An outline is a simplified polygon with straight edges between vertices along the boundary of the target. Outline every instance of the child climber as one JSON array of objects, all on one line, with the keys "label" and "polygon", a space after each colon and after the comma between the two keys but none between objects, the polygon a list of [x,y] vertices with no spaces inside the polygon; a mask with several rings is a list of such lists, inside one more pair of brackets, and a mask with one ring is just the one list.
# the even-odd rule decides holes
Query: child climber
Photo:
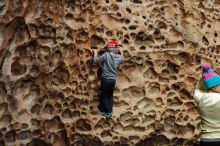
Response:
[{"label": "child climber", "polygon": [[94,56],[93,60],[94,64],[101,64],[102,68],[101,83],[101,87],[100,106],[102,113],[103,111],[103,116],[107,119],[111,118],[112,114],[113,100],[113,93],[115,86],[117,73],[117,69],[120,64],[123,63],[124,59],[124,58],[122,55],[122,51],[120,51],[119,47],[119,43],[116,41],[109,41],[108,43],[107,50],[105,53],[98,57],[97,56],[97,50],[95,50],[93,49]]}]

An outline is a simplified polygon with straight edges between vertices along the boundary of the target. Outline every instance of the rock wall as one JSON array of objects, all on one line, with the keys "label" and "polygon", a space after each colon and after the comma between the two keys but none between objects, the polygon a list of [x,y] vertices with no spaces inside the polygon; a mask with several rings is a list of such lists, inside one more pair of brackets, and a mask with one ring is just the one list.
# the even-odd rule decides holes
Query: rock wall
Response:
[{"label": "rock wall", "polygon": [[[200,75],[200,64],[206,62],[211,63],[216,70],[220,65],[219,55],[220,47],[219,41],[220,11],[220,2],[216,0],[153,0],[27,0],[0,0],[0,62],[1,66],[0,73],[0,146],[51,146],[96,146],[107,145],[115,146],[119,145],[154,146],[170,145],[175,146],[183,146],[192,145],[198,140],[200,131],[200,119],[193,96],[194,86]],[[105,120],[97,109],[100,83],[99,67],[91,64],[92,54],[89,48],[98,49],[101,55],[109,39],[116,39],[121,43],[125,61],[120,67],[114,97],[114,104],[113,119]]]}]

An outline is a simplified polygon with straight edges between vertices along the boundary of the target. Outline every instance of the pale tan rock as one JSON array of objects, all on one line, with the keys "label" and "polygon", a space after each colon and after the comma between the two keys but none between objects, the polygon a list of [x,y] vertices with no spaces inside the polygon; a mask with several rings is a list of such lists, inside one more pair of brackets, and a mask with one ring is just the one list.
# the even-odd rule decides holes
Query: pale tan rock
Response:
[{"label": "pale tan rock", "polygon": [[[210,63],[217,72],[220,65],[219,55],[220,51],[219,38],[219,13],[220,4],[218,0],[212,1],[193,0],[171,1],[157,0],[153,1],[147,0],[51,0],[2,0],[0,4],[0,62],[1,66],[0,75],[0,145],[16,146],[20,145],[35,146],[47,146],[51,145],[58,146],[78,146],[121,145],[125,144],[133,146],[158,145],[192,145],[199,140],[200,127],[200,118],[193,96],[194,86],[201,74],[200,65],[204,63]],[[92,65],[92,53],[89,48],[94,47],[101,55],[109,39],[116,39],[121,43],[125,61],[120,67],[114,96],[114,108],[112,120],[104,120],[97,108],[99,101],[100,78],[98,73],[101,69],[97,66]]]}]

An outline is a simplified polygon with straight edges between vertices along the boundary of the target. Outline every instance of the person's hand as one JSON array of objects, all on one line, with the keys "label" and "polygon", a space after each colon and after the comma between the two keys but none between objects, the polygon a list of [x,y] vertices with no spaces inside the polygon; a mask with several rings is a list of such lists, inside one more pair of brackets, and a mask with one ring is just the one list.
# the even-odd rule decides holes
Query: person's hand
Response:
[{"label": "person's hand", "polygon": [[199,81],[198,82],[198,88],[201,90],[205,90],[205,86],[203,77],[200,77]]},{"label": "person's hand", "polygon": [[91,48],[89,48],[89,50],[93,55],[93,49]]},{"label": "person's hand", "polygon": [[94,57],[97,57],[97,49],[92,49]]},{"label": "person's hand", "polygon": [[88,49],[94,54],[94,52],[97,50],[93,48],[92,48]]},{"label": "person's hand", "polygon": [[118,46],[119,54],[122,55],[123,55],[123,51],[121,46],[122,45]]}]

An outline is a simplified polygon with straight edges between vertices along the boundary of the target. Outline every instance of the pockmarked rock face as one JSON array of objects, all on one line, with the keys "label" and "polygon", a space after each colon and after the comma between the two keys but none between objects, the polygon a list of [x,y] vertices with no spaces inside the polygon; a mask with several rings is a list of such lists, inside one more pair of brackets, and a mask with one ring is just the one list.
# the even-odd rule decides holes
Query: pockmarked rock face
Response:
[{"label": "pockmarked rock face", "polygon": [[[1,66],[0,73],[0,146],[71,146],[132,145],[140,146],[173,145],[192,145],[198,141],[200,130],[200,117],[193,96],[194,86],[200,75],[200,63],[210,63],[216,70],[220,65],[219,54],[220,45],[219,28],[220,4],[218,0],[209,1],[205,0],[178,1],[174,0],[167,1],[159,0],[71,0],[0,0],[0,62]],[[90,48],[98,49],[101,55],[109,39],[116,39],[121,43],[125,61],[119,68],[116,87],[114,94],[114,109],[112,119],[105,121],[98,110],[100,81],[99,74],[100,68],[92,64],[92,55]]]}]

